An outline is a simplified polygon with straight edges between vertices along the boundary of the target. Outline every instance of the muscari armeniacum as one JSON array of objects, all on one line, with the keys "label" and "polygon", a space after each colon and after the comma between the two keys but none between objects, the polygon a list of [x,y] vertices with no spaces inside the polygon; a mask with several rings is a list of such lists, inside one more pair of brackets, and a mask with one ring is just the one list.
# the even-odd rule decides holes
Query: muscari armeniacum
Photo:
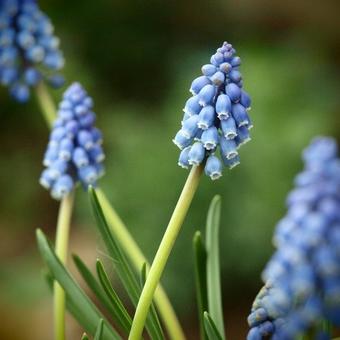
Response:
[{"label": "muscari armeniacum", "polygon": [[[211,58],[210,63],[202,66],[202,74],[192,82],[190,90],[193,96],[188,99],[183,110],[184,114],[181,128],[176,135],[173,141],[181,150],[178,163],[181,167],[185,168],[205,162],[205,174],[214,180],[222,175],[223,164],[231,169],[240,162],[238,148],[250,140],[249,130],[252,126],[248,113],[251,102],[249,95],[243,89],[243,81],[239,69],[241,61],[232,45],[225,42]],[[217,155],[216,151],[219,146],[220,152],[220,159]]]},{"label": "muscari armeniacum", "polygon": [[39,8],[35,0],[2,0],[0,3],[0,83],[9,88],[11,96],[19,102],[25,102],[29,99],[30,93],[30,87],[35,87],[43,78],[53,87],[59,87],[63,85],[65,79],[57,72],[64,66],[64,59],[62,53],[59,48],[59,39],[53,34],[54,28],[50,20]]},{"label": "muscari armeniacum", "polygon": [[59,105],[57,117],[50,134],[50,138],[44,158],[43,163],[46,168],[42,173],[40,179],[40,183],[47,189],[51,190],[52,197],[59,200],[66,196],[74,187],[78,181],[86,188],[90,185],[95,185],[98,178],[103,174],[104,170],[102,163],[105,157],[102,148],[102,133],[94,126],[96,117],[92,110],[93,106],[92,98],[88,96],[86,92],[79,83],[74,83],[64,92],[63,99]]},{"label": "muscari armeniacum", "polygon": [[285,217],[278,223],[274,237],[274,243],[277,249],[265,269],[263,275],[265,285],[256,298],[251,313],[248,318],[248,322],[251,328],[248,335],[248,340],[255,340],[269,337],[273,339],[293,339],[311,329],[316,330],[323,339],[328,339],[331,335],[323,333],[320,329],[322,319],[340,327],[340,161],[337,157],[337,145],[333,139],[324,137],[313,140],[303,153],[305,168],[295,179],[295,188],[288,196],[287,203],[288,211]]}]

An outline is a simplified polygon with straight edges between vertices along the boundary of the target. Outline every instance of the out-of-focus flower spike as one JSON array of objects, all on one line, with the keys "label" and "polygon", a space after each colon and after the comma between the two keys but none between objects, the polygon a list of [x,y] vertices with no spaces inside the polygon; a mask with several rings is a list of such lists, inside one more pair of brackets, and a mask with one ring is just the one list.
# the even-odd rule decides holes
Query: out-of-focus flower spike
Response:
[{"label": "out-of-focus flower spike", "polygon": [[46,168],[41,174],[40,182],[45,188],[50,190],[53,198],[57,199],[61,199],[71,191],[77,182],[80,182],[85,189],[90,184],[95,184],[104,173],[103,161],[105,157],[102,147],[102,133],[94,126],[95,120],[95,116],[92,110],[93,102],[79,83],[73,83],[65,92],[62,100],[59,106],[58,115],[50,135],[50,140],[44,158],[44,165]]},{"label": "out-of-focus flower spike", "polygon": [[[267,283],[255,300],[248,321],[251,328],[247,338],[258,332],[261,340],[268,338],[273,339],[294,339],[299,335],[304,334],[309,330],[318,328],[321,320],[340,325],[340,267],[339,263],[340,249],[340,213],[340,196],[336,194],[340,187],[340,168],[336,142],[331,138],[315,138],[303,153],[305,168],[295,179],[296,188],[288,195],[287,203],[288,209],[286,216],[278,223],[274,237],[274,243],[277,249],[267,265],[263,273],[263,278]],[[261,310],[266,310],[267,315],[263,318],[257,319],[253,317]],[[261,331],[267,323],[271,323],[273,327],[269,327],[266,333]],[[329,171],[336,168],[338,171]]]}]

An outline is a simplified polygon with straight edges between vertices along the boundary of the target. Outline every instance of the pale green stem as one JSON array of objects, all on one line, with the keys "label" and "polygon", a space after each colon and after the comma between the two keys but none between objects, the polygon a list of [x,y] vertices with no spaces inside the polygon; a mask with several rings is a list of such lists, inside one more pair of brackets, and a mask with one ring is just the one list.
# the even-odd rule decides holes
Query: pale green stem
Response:
[{"label": "pale green stem", "polygon": [[[125,225],[111,205],[102,190],[98,189],[96,191],[102,207],[109,224],[111,230],[117,238],[125,252],[138,271],[147,260],[134,240]],[[155,294],[155,300],[162,319],[169,335],[172,340],[185,340],[185,336],[181,326],[172,306],[163,288],[159,285]],[[51,127],[56,117],[56,107],[44,83],[42,81],[36,89],[36,94],[44,117],[49,127]]]},{"label": "pale green stem", "polygon": [[[138,272],[145,262],[149,266],[148,262],[139,247],[114,209],[101,189],[96,189],[96,191],[99,201],[111,230],[135,267]],[[159,284],[155,293],[155,302],[158,308],[161,317],[167,330],[168,334],[172,340],[184,340],[185,336],[181,326],[173,308],[162,286]]]},{"label": "pale green stem", "polygon": [[173,247],[182,225],[191,203],[198,186],[203,169],[202,165],[198,166],[194,166],[191,171],[184,186],[181,194],[172,215],[164,235],[156,254],[148,275],[137,306],[131,329],[129,336],[129,340],[137,340],[141,339],[143,330],[150,306],[152,302],[155,291],[158,285],[169,256]]},{"label": "pale green stem", "polygon": [[[74,189],[72,192],[62,199],[60,205],[57,224],[56,237],[55,252],[59,259],[62,263],[66,264],[68,250],[69,232],[74,200]],[[54,282],[54,328],[55,340],[65,340],[65,293],[61,286],[56,282]]]},{"label": "pale green stem", "polygon": [[56,117],[56,108],[52,98],[51,97],[45,84],[41,81],[36,87],[36,94],[41,110],[42,113],[48,126],[51,127]]}]

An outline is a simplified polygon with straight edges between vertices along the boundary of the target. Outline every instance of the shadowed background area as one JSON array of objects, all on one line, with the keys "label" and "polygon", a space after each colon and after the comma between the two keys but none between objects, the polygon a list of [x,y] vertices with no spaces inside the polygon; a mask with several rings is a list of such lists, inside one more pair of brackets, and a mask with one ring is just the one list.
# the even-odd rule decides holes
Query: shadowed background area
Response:
[{"label": "shadowed background area", "polygon": [[[225,170],[222,178],[214,183],[204,177],[162,279],[178,312],[190,339],[197,339],[197,326],[191,241],[195,230],[204,228],[207,209],[214,194],[221,194],[223,202],[221,237],[221,256],[225,317],[229,339],[244,339],[247,330],[246,317],[254,297],[261,285],[260,274],[272,251],[271,238],[276,223],[285,212],[284,201],[295,174],[301,169],[300,152],[314,135],[325,134],[340,137],[339,103],[340,24],[338,17],[340,6],[338,1],[326,0],[322,2],[295,0],[280,1],[258,0],[205,1],[201,0],[176,2],[148,1],[55,1],[41,2],[41,7],[51,18],[61,39],[66,61],[65,73],[68,83],[79,80],[94,99],[98,126],[103,130],[107,172],[100,184],[126,223],[149,259],[153,257],[187,174],[177,166],[178,149],[170,142],[179,127],[184,103],[189,96],[188,90],[192,80],[200,74],[200,69],[225,39],[233,44],[243,62],[241,69],[245,82],[245,88],[252,96],[253,141],[241,149],[241,165],[231,171]],[[34,230],[39,226],[53,238],[58,205],[38,183],[42,166],[41,162],[48,138],[48,131],[33,97],[29,104],[19,105],[9,98],[6,89],[1,88],[0,163],[0,255],[0,339],[51,339],[51,298],[41,273],[43,266],[36,249]],[[107,257],[95,229],[86,194],[80,189],[77,194],[76,210],[72,225],[71,251],[78,254],[93,267],[96,257]],[[80,338],[81,330],[70,319],[69,330],[70,339]],[[60,100],[61,90],[54,93],[55,100]]]}]

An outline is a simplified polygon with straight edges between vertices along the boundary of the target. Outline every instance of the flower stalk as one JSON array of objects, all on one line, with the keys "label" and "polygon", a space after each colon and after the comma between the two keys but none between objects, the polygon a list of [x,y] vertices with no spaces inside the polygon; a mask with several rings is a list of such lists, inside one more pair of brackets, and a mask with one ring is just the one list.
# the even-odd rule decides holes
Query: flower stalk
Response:
[{"label": "flower stalk", "polygon": [[144,326],[153,297],[170,254],[178,235],[199,184],[200,178],[203,171],[203,165],[193,166],[190,172],[169,222],[162,240],[156,254],[148,275],[138,303],[136,310],[129,337],[129,340],[137,340],[141,339]]},{"label": "flower stalk", "polygon": [[[57,225],[56,238],[55,251],[57,255],[61,262],[65,264],[67,260],[69,237],[70,226],[73,208],[74,200],[74,189],[72,192],[63,198],[60,204]],[[62,287],[56,282],[54,282],[54,332],[56,340],[65,340],[65,293]]]},{"label": "flower stalk", "polygon": [[35,88],[36,92],[36,96],[42,113],[47,124],[49,128],[51,128],[55,119],[56,119],[56,108],[54,103],[52,99],[44,82],[42,80]]}]

